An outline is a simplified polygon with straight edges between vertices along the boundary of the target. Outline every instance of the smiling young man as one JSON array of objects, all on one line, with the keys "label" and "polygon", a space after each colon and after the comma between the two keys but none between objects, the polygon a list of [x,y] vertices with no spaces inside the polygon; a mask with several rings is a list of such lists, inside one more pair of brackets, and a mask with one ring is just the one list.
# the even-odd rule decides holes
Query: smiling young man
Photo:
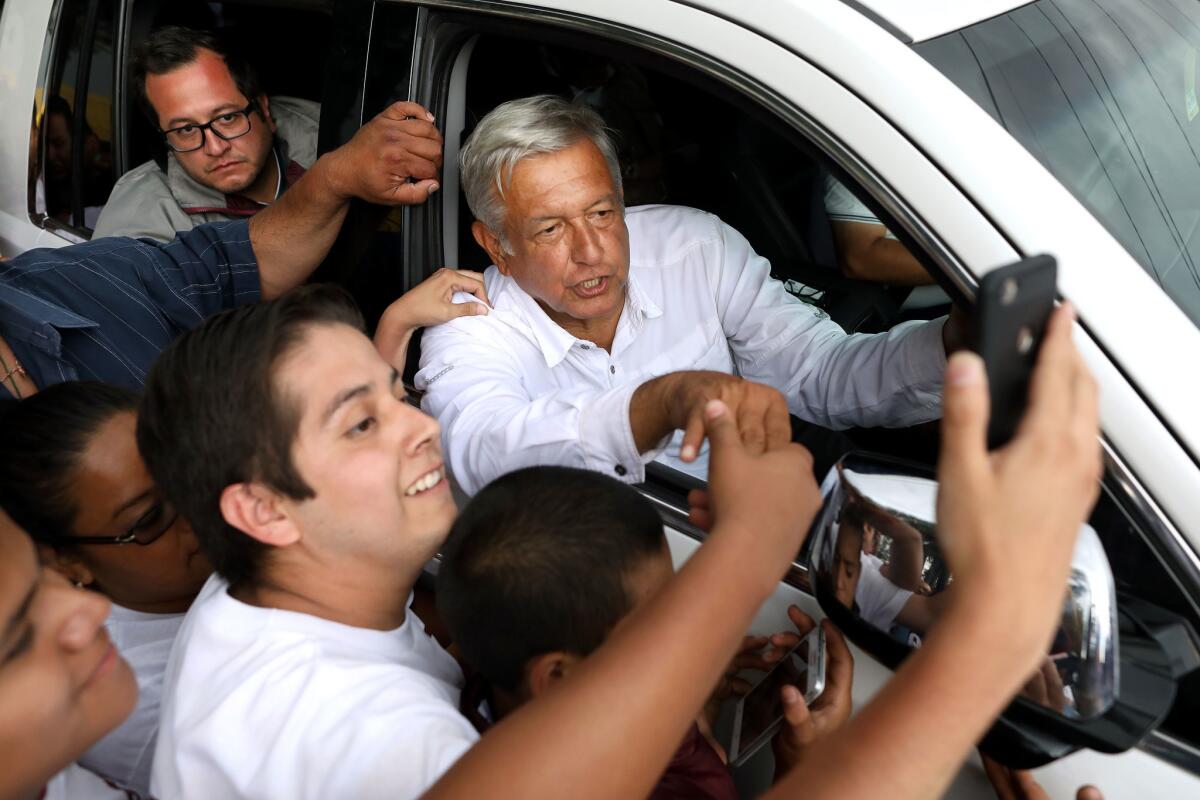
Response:
[{"label": "smiling young man", "polygon": [[168,241],[178,232],[207,222],[248,217],[270,204],[316,160],[319,104],[291,97],[268,98],[259,86],[253,67],[209,33],[171,25],[152,32],[135,54],[132,80],[139,102],[167,147],[165,170],[153,159],[126,173],[117,183],[96,225],[95,236],[132,236]]},{"label": "smiling young man", "polygon": [[148,379],[138,426],[139,447],[156,482],[188,520],[217,572],[198,596],[181,629],[164,679],[163,710],[151,784],[155,796],[175,798],[416,798],[477,739],[477,733],[457,711],[462,672],[408,606],[414,583],[445,537],[457,511],[444,476],[437,423],[408,404],[399,374],[362,332],[362,320],[348,295],[325,287],[304,287],[274,301],[221,314],[185,335],[163,355]]},{"label": "smiling young man", "polygon": [[474,216],[473,235],[493,260],[484,277],[495,312],[476,321],[457,321],[426,332],[417,387],[426,391],[422,406],[442,422],[448,461],[457,480],[471,493],[502,473],[538,463],[592,468],[634,483],[643,480],[645,463],[666,452],[670,465],[703,476],[701,411],[708,400],[721,399],[733,408],[749,445],[759,448],[790,437],[788,413],[829,428],[911,425],[938,417],[946,348],[942,321],[902,324],[881,335],[848,335],[819,310],[788,294],[743,236],[711,214],[677,206],[624,207],[615,147],[595,112],[549,95],[504,102],[480,121],[460,155],[463,187]]}]

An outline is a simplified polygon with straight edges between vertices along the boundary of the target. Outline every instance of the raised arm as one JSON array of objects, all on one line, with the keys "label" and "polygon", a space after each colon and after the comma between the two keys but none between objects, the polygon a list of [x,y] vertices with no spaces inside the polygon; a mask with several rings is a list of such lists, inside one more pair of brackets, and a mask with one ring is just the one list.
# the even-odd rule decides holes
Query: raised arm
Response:
[{"label": "raised arm", "polygon": [[955,573],[956,594],[921,648],[911,655],[877,697],[837,732],[814,744],[802,763],[767,795],[772,798],[886,796],[895,800],[940,796],[978,739],[1039,664],[1060,613],[1075,539],[1097,495],[1100,475],[1096,386],[1070,342],[1071,314],[1060,308],[1052,319],[1033,380],[1030,409],[1012,443],[993,454],[986,452],[987,390],[981,361],[971,354],[955,355],[948,372],[938,508],[945,555]]},{"label": "raised arm", "polygon": [[250,239],[258,262],[262,299],[271,299],[302,283],[323,260],[336,239],[352,197],[383,205],[414,204],[423,202],[438,188],[437,173],[441,165],[442,139],[429,113],[417,103],[396,102],[361,128],[347,144],[320,157],[300,180],[288,189],[277,201],[250,220]]},{"label": "raised arm", "polygon": [[660,777],[675,749],[733,654],[759,605],[769,596],[799,548],[820,500],[807,451],[793,444],[754,457],[742,444],[731,412],[716,401],[707,407],[708,432],[713,444],[709,495],[716,521],[712,533],[700,549],[648,605],[632,614],[566,684],[508,716],[463,757],[428,794],[428,798],[512,797],[524,800],[562,797],[566,786],[574,800],[645,796]]}]

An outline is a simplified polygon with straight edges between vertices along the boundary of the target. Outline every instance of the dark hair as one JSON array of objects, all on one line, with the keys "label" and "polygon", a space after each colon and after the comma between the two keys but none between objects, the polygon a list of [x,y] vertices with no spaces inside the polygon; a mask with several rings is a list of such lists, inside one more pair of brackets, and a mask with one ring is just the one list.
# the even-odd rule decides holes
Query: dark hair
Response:
[{"label": "dark hair", "polygon": [[519,688],[529,659],[544,653],[562,651],[585,656],[595,650],[632,606],[626,582],[631,571],[664,549],[663,523],[652,505],[633,488],[603,474],[573,468],[542,466],[519,470],[495,480],[471,499],[456,521],[447,540],[437,578],[437,606],[465,660],[494,685],[513,692]]},{"label": "dark hair", "polygon": [[125,388],[94,382],[68,382],[51,386],[23,400],[4,405],[0,411],[0,428],[5,433],[0,438],[0,504],[18,525],[26,530],[36,541],[50,543],[65,535],[69,535],[78,512],[73,493],[79,460],[103,425],[118,414],[136,412],[138,395]]},{"label": "dark hair", "polygon": [[256,72],[250,63],[214,33],[178,26],[165,26],[151,32],[134,50],[131,80],[134,93],[141,108],[156,129],[160,126],[158,116],[146,93],[146,79],[148,75],[161,75],[193,62],[201,49],[212,51],[223,59],[239,91],[250,101],[258,100],[262,91]]},{"label": "dark hair", "polygon": [[272,379],[276,365],[300,343],[314,325],[345,324],[363,331],[363,318],[349,295],[338,287],[314,285],[295,289],[278,298],[222,312],[180,337],[161,355],[147,378],[137,426],[138,444],[149,471],[166,498],[192,526],[203,552],[232,587],[256,580],[268,547],[226,523],[218,504],[224,488],[240,482],[259,482],[292,499],[312,498],[313,492],[296,469],[290,452],[300,418],[294,398],[284,395]]}]

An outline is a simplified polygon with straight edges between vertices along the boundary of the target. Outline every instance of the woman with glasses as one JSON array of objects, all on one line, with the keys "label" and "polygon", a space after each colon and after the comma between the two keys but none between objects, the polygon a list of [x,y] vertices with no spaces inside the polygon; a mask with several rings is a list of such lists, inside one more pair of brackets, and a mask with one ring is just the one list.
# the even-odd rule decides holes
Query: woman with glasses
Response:
[{"label": "woman with glasses", "polygon": [[173,639],[184,614],[211,571],[189,527],[159,495],[139,455],[135,436],[137,395],[121,388],[93,382],[72,382],[53,386],[0,411],[0,504],[35,540],[42,560],[75,584],[106,595],[114,605],[105,627],[114,644],[135,671],[140,692],[137,708],[127,721],[80,757],[81,765],[147,795],[150,766],[157,729],[162,677]]}]

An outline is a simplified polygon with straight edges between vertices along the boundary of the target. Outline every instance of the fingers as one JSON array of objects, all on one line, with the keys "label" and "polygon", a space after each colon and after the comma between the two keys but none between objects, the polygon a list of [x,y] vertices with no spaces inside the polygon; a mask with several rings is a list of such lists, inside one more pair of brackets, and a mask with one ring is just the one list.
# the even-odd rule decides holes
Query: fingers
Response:
[{"label": "fingers", "polygon": [[786,402],[779,394],[770,404],[767,409],[765,419],[766,441],[766,449],[773,450],[790,442],[792,438],[792,431],[789,413]]},{"label": "fingers", "polygon": [[1028,410],[1023,425],[1038,430],[1061,431],[1071,412],[1073,383],[1077,369],[1082,368],[1071,338],[1071,333],[1074,316],[1071,306],[1065,303],[1053,312],[1048,322],[1045,334],[1031,378]]},{"label": "fingers", "polygon": [[743,445],[748,453],[757,455],[763,452],[766,446],[765,409],[757,403],[750,400],[745,400],[737,405],[737,422]]},{"label": "fingers", "polygon": [[987,464],[986,440],[989,406],[986,376],[982,359],[974,353],[962,351],[954,354],[948,361],[944,389],[942,440],[938,472],[942,476],[961,475],[965,478],[979,473]]},{"label": "fingers", "polygon": [[681,457],[686,463],[695,459],[705,435],[707,435],[714,449],[714,456],[722,450],[741,446],[741,439],[729,409],[721,400],[710,400],[702,408],[694,408],[689,414],[681,450]]},{"label": "fingers", "polygon": [[788,607],[787,612],[789,619],[797,629],[801,636],[807,635],[815,626],[816,624],[812,617],[805,613],[797,606],[793,604]]},{"label": "fingers", "polygon": [[1076,800],[1104,800],[1103,794],[1097,787],[1090,785],[1085,785],[1079,789],[1076,796]]},{"label": "fingers", "polygon": [[402,120],[408,118],[422,119],[432,123],[435,119],[433,115],[418,103],[410,101],[396,101],[381,112],[379,116],[396,120]]},{"label": "fingers", "polygon": [[826,665],[826,686],[815,702],[821,708],[836,708],[841,715],[849,716],[852,703],[851,693],[854,683],[854,657],[846,643],[846,639],[832,621],[821,619],[821,626],[826,634],[826,654],[828,658]]},{"label": "fingers", "polygon": [[1028,770],[1011,770],[1013,784],[1016,790],[1016,796],[1022,800],[1049,800],[1049,796]]},{"label": "fingers", "polygon": [[436,180],[428,179],[414,183],[400,182],[393,186],[389,192],[390,199],[395,203],[408,205],[421,203],[425,201],[441,187]]},{"label": "fingers", "polygon": [[981,759],[984,767],[985,773],[995,792],[998,800],[1020,800],[1013,784],[1010,770],[987,756],[981,754]]}]

